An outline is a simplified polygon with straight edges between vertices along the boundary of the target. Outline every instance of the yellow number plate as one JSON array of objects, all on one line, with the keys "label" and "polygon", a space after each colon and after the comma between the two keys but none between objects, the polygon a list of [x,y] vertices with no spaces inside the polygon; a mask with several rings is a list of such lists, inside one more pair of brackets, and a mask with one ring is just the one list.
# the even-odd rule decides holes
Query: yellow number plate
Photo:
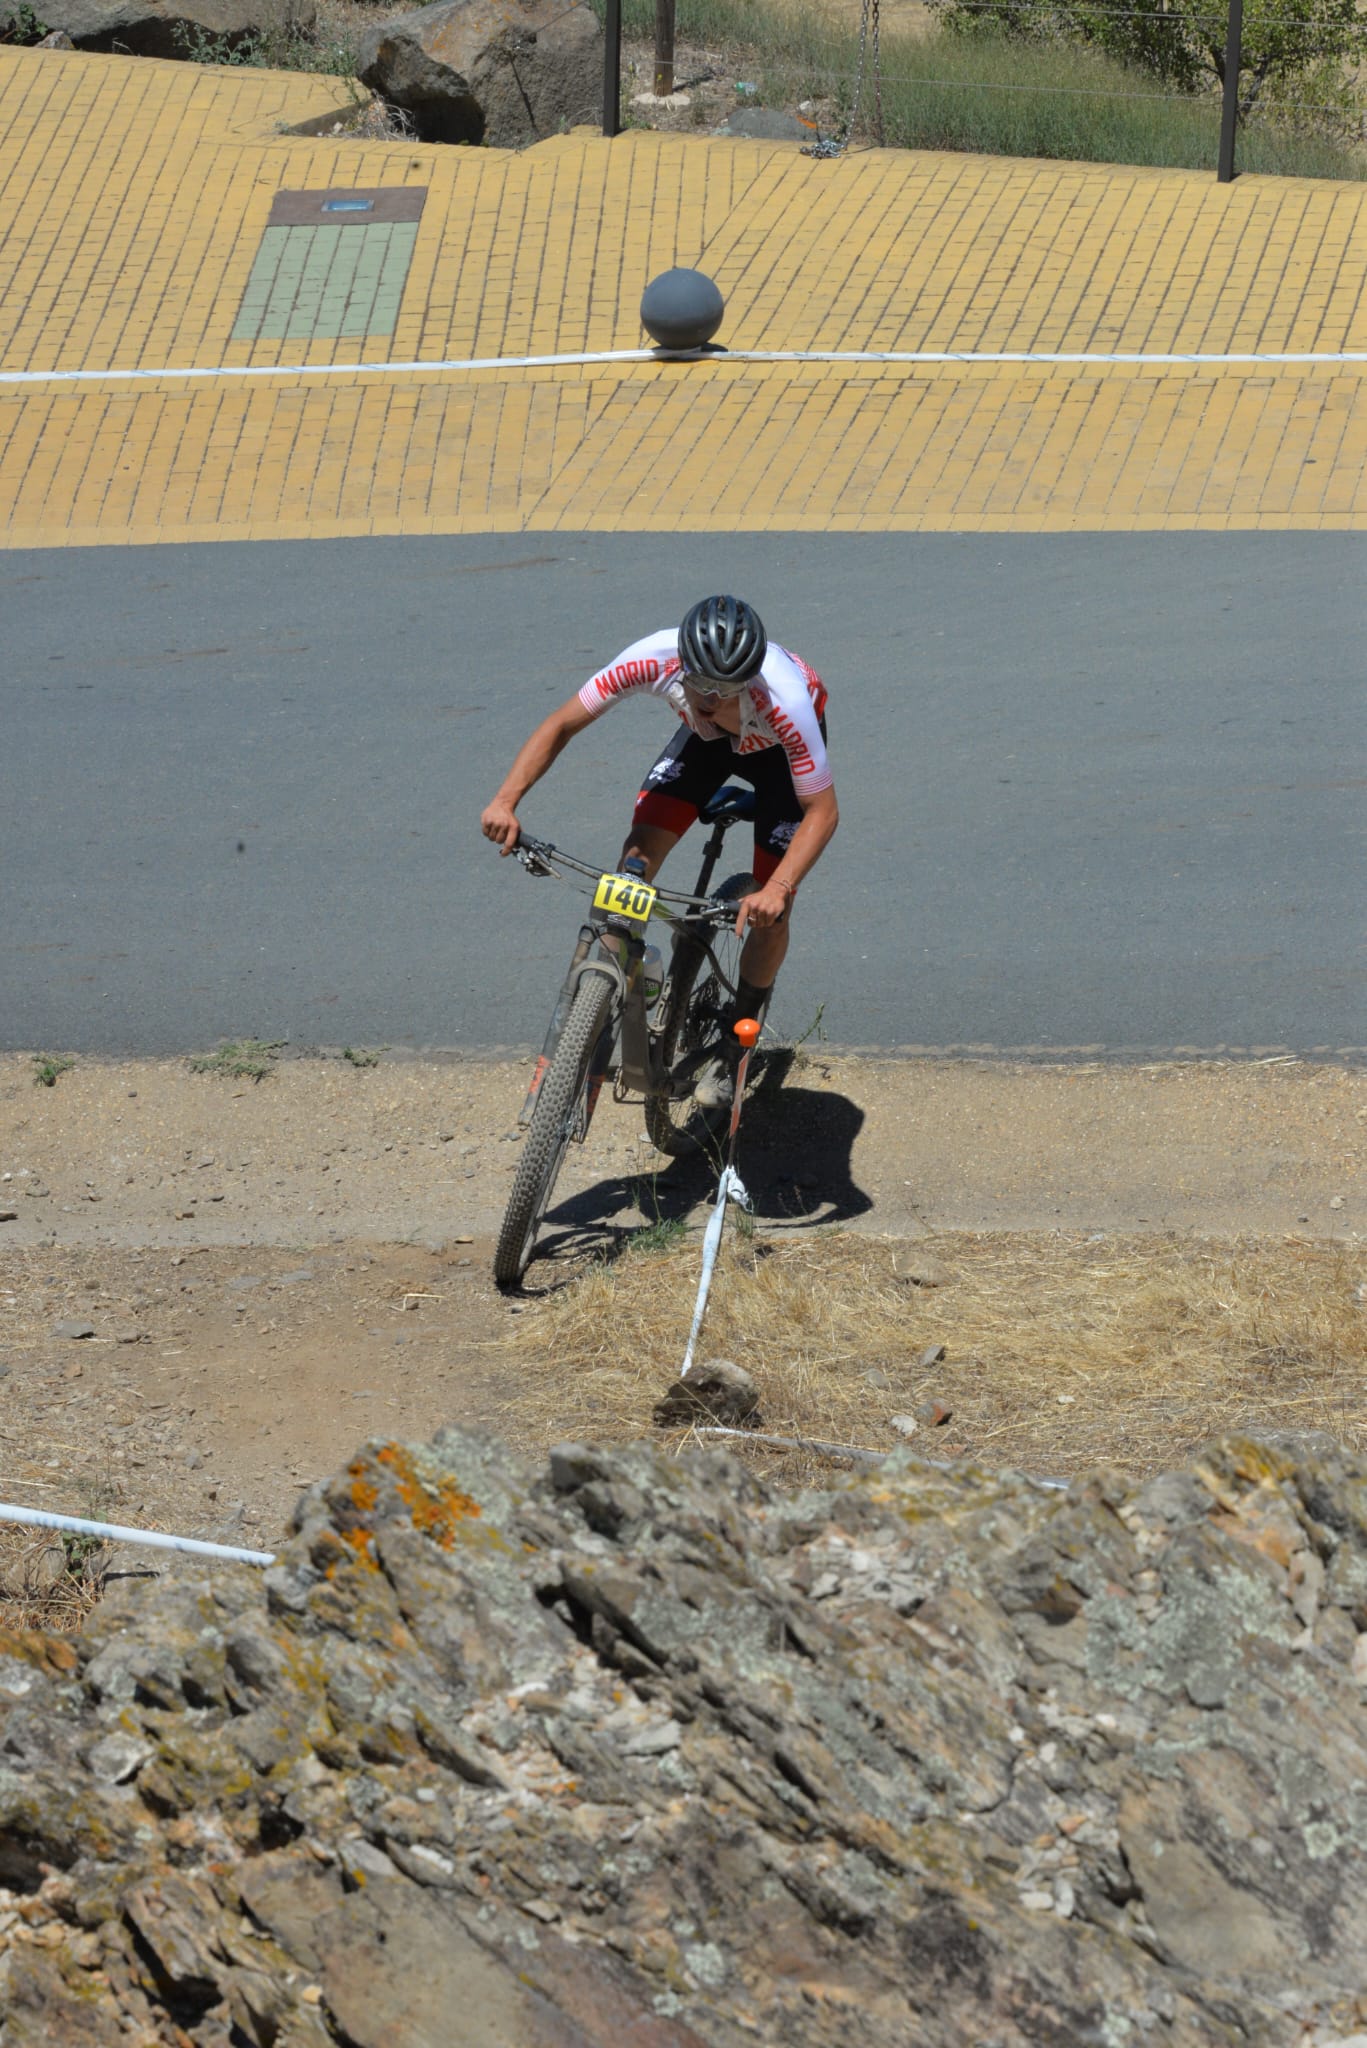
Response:
[{"label": "yellow number plate", "polygon": [[655,904],[657,891],[634,876],[609,873],[600,878],[593,900],[595,908],[629,918],[643,923],[648,920]]}]

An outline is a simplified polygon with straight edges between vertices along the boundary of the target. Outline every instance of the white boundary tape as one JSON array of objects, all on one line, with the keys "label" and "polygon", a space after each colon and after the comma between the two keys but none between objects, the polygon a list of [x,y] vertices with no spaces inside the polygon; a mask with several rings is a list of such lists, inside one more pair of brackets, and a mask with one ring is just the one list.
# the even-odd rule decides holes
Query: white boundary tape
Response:
[{"label": "white boundary tape", "polygon": [[101,1537],[107,1540],[125,1542],[197,1555],[266,1566],[275,1562],[274,1554],[219,1544],[158,1532],[82,1519],[8,1504],[0,1504],[0,1522],[11,1522]]},{"label": "white boundary tape", "polygon": [[658,356],[653,349],[636,349],[540,356],[307,364],[187,366],[0,371],[0,387],[130,381],[421,376],[642,362],[691,361],[699,363],[881,364],[899,366],[972,365],[1163,368],[1175,366],[1209,367],[1367,366],[1367,351],[1193,353],[989,351],[807,351],[722,350],[702,356]]}]

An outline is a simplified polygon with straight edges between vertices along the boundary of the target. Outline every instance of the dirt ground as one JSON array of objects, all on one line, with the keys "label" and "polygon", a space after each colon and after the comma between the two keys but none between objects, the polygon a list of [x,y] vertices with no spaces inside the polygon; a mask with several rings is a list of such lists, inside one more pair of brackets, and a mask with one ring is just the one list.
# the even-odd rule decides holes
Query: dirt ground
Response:
[{"label": "dirt ground", "polygon": [[[270,1547],[304,1483],[336,1467],[370,1434],[426,1437],[444,1423],[518,1423],[517,1340],[600,1255],[660,1221],[698,1222],[712,1185],[698,1169],[666,1168],[641,1135],[639,1109],[604,1101],[587,1146],[568,1163],[541,1258],[522,1298],[501,1298],[488,1276],[492,1244],[516,1158],[525,1066],[475,1060],[284,1058],[260,1083],[192,1072],[187,1061],[80,1062],[41,1086],[31,1057],[0,1056],[0,1500]],[[762,1238],[789,1251],[834,1228],[932,1248],[947,1233],[1011,1236],[1014,1263],[1036,1233],[1043,1257],[1061,1238],[1337,1240],[1356,1254],[1367,1230],[1367,1080],[1360,1070],[1291,1061],[1041,1065],[836,1057],[775,1056],[746,1112],[740,1157]],[[545,1371],[539,1378],[536,1430],[546,1430]]]}]

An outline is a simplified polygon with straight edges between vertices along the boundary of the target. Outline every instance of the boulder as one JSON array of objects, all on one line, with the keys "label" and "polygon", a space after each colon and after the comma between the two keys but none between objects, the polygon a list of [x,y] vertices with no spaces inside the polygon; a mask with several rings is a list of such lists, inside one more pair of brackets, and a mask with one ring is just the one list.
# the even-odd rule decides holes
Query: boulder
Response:
[{"label": "boulder", "polygon": [[173,59],[195,59],[208,45],[231,51],[264,32],[280,35],[312,28],[316,17],[315,0],[42,0],[41,15],[50,30],[64,34],[71,42],[51,46]]},{"label": "boulder", "polygon": [[792,115],[777,109],[763,108],[740,108],[733,113],[713,131],[717,135],[735,138],[808,142],[815,138],[816,131],[813,125],[804,124]]},{"label": "boulder", "polygon": [[1351,2040],[1367,2027],[1367,1857],[1363,1692],[1367,1682],[1367,1459],[1332,1444],[1225,1441],[1149,1481],[1098,1471],[1057,1492],[1013,1472],[937,1467],[901,1449],[872,1472],[792,1494],[762,1483],[737,1457],[565,1444],[536,1466],[483,1437],[447,1430],[426,1446],[376,1440],[303,1498],[271,1569],[192,1566],[109,1597],[75,1640],[0,1630],[0,1978],[5,2048],[101,2048],[175,2040],[184,2048],[493,2048],[844,2048],[1075,2048],[1303,2048]]},{"label": "boulder", "polygon": [[362,39],[358,75],[364,84],[408,113],[421,140],[519,148],[598,115],[601,100],[603,43],[600,24],[589,6],[569,0],[441,0],[436,4],[384,18]]}]

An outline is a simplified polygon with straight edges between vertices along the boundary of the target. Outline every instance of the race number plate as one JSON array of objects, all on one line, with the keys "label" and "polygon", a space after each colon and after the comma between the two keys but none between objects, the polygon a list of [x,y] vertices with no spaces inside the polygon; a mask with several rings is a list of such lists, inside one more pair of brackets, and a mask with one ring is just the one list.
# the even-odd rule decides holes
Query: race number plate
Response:
[{"label": "race number plate", "polygon": [[655,904],[657,891],[634,876],[609,873],[600,878],[593,900],[595,908],[644,923],[648,920]]}]

